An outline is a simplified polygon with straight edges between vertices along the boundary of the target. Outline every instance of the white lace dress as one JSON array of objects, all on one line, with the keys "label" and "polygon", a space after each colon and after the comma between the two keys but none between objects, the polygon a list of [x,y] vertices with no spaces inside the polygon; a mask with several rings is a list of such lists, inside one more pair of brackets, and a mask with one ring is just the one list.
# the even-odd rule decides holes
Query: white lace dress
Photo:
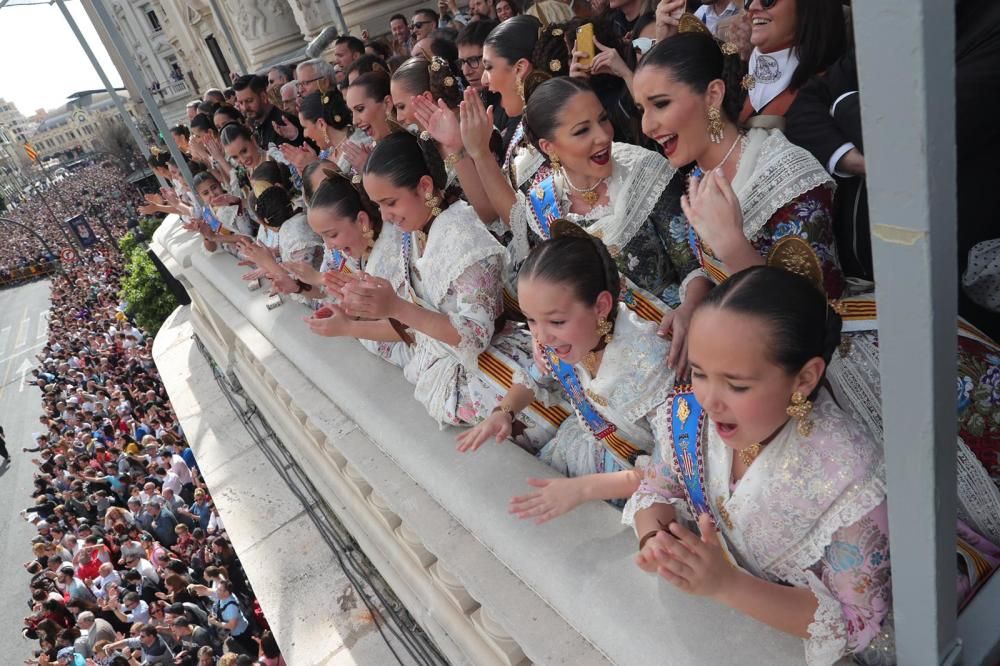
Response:
[{"label": "white lace dress", "polygon": [[[800,437],[793,418],[764,449],[735,487],[730,485],[733,450],[724,444],[711,420],[703,430],[702,448],[706,494],[716,525],[739,566],[757,578],[812,590],[818,603],[805,645],[809,665],[832,664],[843,656],[851,655],[879,664],[891,646],[891,628],[883,624],[892,609],[883,459],[879,448],[861,426],[839,408],[827,392],[821,391],[812,413],[813,428],[809,437]],[[673,504],[680,519],[694,524],[688,508],[685,486],[674,461],[670,412],[665,406],[652,419],[652,427],[662,445],[653,457],[636,463],[645,478],[624,509],[623,522],[633,526],[635,513],[656,503]]]},{"label": "white lace dress", "polygon": [[[590,403],[603,418],[617,427],[616,433],[636,448],[648,453],[655,450],[657,443],[648,420],[666,398],[673,386],[673,373],[666,364],[670,343],[656,334],[656,325],[640,318],[623,304],[619,304],[613,338],[605,350],[597,376],[592,376],[582,364],[574,366],[582,387],[591,396]],[[540,459],[569,477],[630,469],[633,465],[594,435],[578,412],[574,411],[560,426],[555,436],[539,453]],[[515,382],[532,388],[546,403],[565,396],[562,387],[553,379],[541,385],[522,372],[515,372]]]}]

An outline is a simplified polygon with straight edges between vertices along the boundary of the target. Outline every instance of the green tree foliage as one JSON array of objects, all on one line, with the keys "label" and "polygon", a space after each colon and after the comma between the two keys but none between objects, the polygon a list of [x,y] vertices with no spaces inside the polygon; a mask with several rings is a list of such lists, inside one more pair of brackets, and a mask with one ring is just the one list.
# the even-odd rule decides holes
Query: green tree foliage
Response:
[{"label": "green tree foliage", "polygon": [[[165,320],[179,304],[158,272],[145,247],[137,242],[132,232],[128,232],[120,239],[119,244],[125,263],[125,274],[122,278],[120,296],[127,304],[127,314],[134,319],[138,326],[154,337]],[[154,218],[141,218],[140,226],[146,239],[150,239],[161,221]]]}]

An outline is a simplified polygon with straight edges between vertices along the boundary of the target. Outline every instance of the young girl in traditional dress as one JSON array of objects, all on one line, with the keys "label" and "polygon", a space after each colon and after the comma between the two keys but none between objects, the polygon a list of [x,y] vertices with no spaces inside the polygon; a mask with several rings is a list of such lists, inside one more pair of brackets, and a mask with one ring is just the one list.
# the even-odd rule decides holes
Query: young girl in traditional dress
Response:
[{"label": "young girl in traditional dress", "polygon": [[[634,525],[639,541],[638,565],[690,593],[707,596],[773,627],[804,638],[808,664],[831,664],[848,655],[868,664],[892,662],[892,613],[884,462],[880,444],[833,400],[824,383],[825,370],[840,341],[841,319],[810,280],[779,268],[756,266],[736,274],[712,290],[692,318],[689,340],[692,387],[677,388],[652,422],[661,437],[659,450],[644,466],[644,479],[624,510],[624,522]],[[979,582],[1000,562],[1000,550],[960,522],[958,526],[960,599],[967,600]]]},{"label": "young girl in traditional dress", "polygon": [[577,478],[528,481],[539,490],[512,500],[512,512],[542,523],[590,499],[626,499],[639,483],[632,467],[638,456],[654,450],[657,439],[649,418],[664,401],[673,384],[673,373],[665,364],[671,343],[657,335],[657,324],[644,320],[619,301],[620,279],[615,263],[604,244],[569,221],[557,220],[553,224],[554,237],[535,246],[524,263],[518,276],[522,307],[538,349],[536,363],[541,373],[514,372],[514,384],[501,402],[498,411],[470,431],[459,436],[459,451],[473,451],[489,438],[502,441],[510,435],[522,409],[537,399],[548,403],[556,396],[568,401],[573,411],[561,424],[554,438],[538,453],[540,458],[567,476]]}]

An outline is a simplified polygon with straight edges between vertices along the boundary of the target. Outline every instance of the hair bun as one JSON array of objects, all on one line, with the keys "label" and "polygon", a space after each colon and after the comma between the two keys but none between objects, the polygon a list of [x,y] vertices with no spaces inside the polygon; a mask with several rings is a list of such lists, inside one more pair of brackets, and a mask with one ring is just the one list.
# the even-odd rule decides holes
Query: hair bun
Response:
[{"label": "hair bun", "polygon": [[550,238],[570,237],[583,238],[591,239],[593,236],[580,226],[563,218],[554,219],[550,224]]}]

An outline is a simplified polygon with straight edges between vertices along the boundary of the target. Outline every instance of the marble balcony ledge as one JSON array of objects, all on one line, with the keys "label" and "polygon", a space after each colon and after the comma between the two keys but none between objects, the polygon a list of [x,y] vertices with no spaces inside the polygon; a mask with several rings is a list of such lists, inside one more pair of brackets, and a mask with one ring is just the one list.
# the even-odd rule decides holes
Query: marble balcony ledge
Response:
[{"label": "marble balcony ledge", "polygon": [[[239,278],[245,269],[228,253],[206,254],[197,239],[172,216],[156,232],[152,248],[193,297],[183,317],[220,367],[236,376],[323,496],[418,621],[453,664],[800,664],[804,662],[803,643],[711,601],[686,595],[634,566],[635,536],[620,523],[620,512],[596,501],[540,527],[507,514],[508,498],[526,491],[525,478],[557,476],[553,470],[515,446],[488,444],[474,454],[457,453],[453,429],[440,430],[417,402],[399,370],[368,353],[356,341],[313,337],[301,320],[309,311],[293,301],[268,311],[262,291],[250,292]],[[194,380],[184,380],[184,368],[171,367],[170,396],[198,389]],[[294,643],[304,625],[294,624],[277,638],[282,646]],[[160,361],[161,339],[176,334],[166,325],[153,350]],[[266,593],[261,593],[264,612],[270,614]],[[253,562],[246,567],[256,586]]]}]

